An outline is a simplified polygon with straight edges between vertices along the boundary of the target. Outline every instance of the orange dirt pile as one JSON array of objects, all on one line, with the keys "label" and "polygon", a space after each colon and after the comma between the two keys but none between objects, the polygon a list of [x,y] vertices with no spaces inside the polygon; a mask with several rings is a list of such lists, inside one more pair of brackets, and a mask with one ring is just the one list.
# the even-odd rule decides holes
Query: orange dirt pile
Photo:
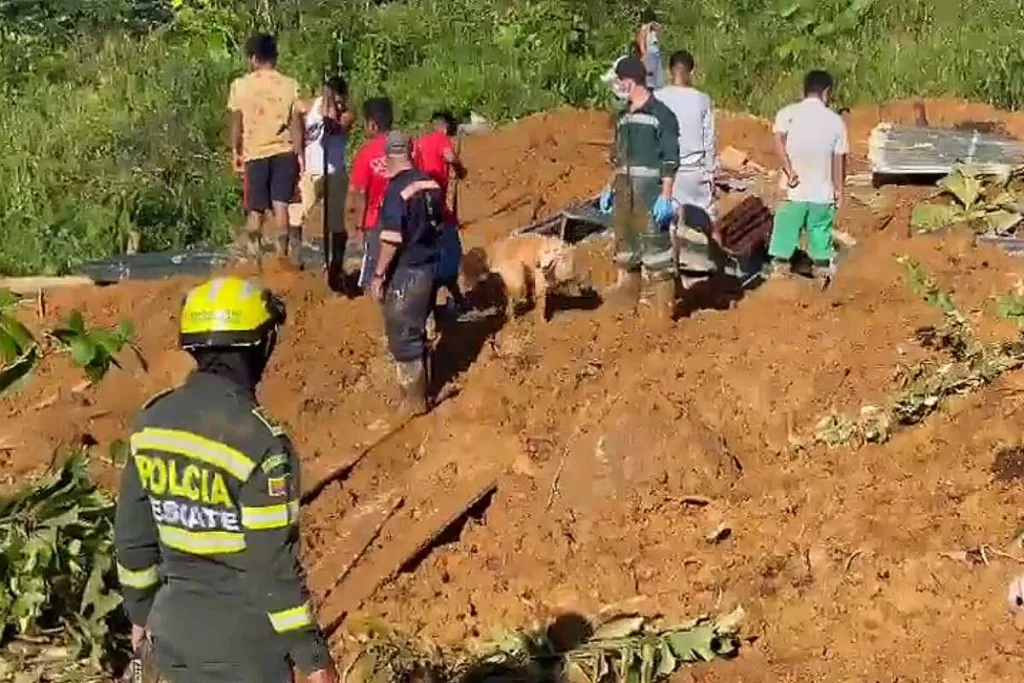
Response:
[{"label": "orange dirt pile", "polygon": [[[567,612],[593,617],[603,610],[661,613],[679,619],[746,606],[748,642],[737,659],[686,670],[679,681],[1018,681],[1020,631],[1005,610],[1005,586],[1019,565],[995,554],[977,565],[944,555],[983,545],[1008,549],[1019,529],[1024,491],[1001,455],[998,480],[990,471],[1001,450],[1021,445],[1024,373],[1010,373],[989,387],[951,401],[922,425],[899,432],[891,442],[859,450],[793,449],[790,438],[807,434],[824,414],[880,404],[895,392],[894,369],[924,354],[911,339],[915,327],[939,322],[939,315],[907,290],[896,256],[911,255],[939,280],[985,337],[1014,338],[1015,327],[996,320],[991,299],[1024,278],[1022,263],[992,249],[974,247],[968,235],[908,237],[910,203],[928,190],[884,188],[874,211],[871,190],[860,190],[840,215],[840,227],[860,242],[844,260],[834,286],[822,294],[804,281],[771,281],[723,310],[703,310],[666,328],[649,316],[626,318],[608,308],[558,311],[546,326],[525,319],[471,323],[444,332],[437,353],[438,372],[450,396],[428,416],[396,428],[394,382],[373,302],[332,297],[316,275],[271,271],[262,280],[287,297],[291,318],[260,395],[270,412],[286,424],[301,453],[307,483],[345,462],[356,463],[304,511],[304,557],[323,615],[346,612],[382,618],[448,644],[510,628],[535,626]],[[23,391],[0,401],[0,469],[10,485],[42,470],[57,443],[84,439],[105,443],[128,434],[133,414],[149,395],[182,379],[190,364],[174,347],[176,309],[190,280],[58,292],[48,297],[44,325],[79,307],[90,321],[135,320],[151,368],[115,370],[97,386],[72,395],[81,375],[62,358],[48,359]],[[564,110],[536,116],[463,144],[471,176],[460,191],[468,245],[484,243],[574,200],[595,194],[606,180],[607,115]],[[459,496],[497,482],[467,521],[421,553],[401,545]],[[719,144],[740,147],[765,166],[774,166],[768,125],[750,116],[720,115]],[[1018,116],[938,101],[928,107],[933,123],[997,119],[1014,131]],[[358,550],[351,529],[361,523],[374,543],[334,592],[322,599]],[[855,149],[862,149],[877,108],[850,112]],[[96,473],[107,486],[116,486],[114,468],[97,462]],[[706,536],[721,524],[732,530],[727,539],[711,544]],[[378,589],[376,571],[391,572],[390,561],[402,564]],[[21,318],[39,325],[28,306]]]}]

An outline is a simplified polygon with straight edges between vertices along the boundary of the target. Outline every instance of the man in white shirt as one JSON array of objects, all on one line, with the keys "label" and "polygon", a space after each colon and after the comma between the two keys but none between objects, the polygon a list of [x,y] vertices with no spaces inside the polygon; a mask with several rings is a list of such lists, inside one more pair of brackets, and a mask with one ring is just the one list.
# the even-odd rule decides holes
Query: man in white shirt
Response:
[{"label": "man in white shirt", "polygon": [[814,277],[825,287],[830,282],[833,254],[833,226],[837,208],[842,203],[849,143],[846,125],[840,116],[827,107],[833,87],[833,79],[827,72],[817,70],[807,73],[804,86],[805,99],[782,109],[777,115],[774,126],[777,151],[783,160],[783,171],[788,190],[788,199],[776,211],[769,252],[773,262],[772,271],[775,276],[789,272],[792,258],[799,244],[801,233],[806,229],[808,236],[808,254],[812,260]]},{"label": "man in white shirt", "polygon": [[676,116],[679,126],[680,164],[674,180],[673,197],[680,205],[680,214],[673,227],[683,285],[688,284],[689,274],[695,277],[717,270],[709,250],[709,240],[714,224],[713,186],[716,155],[715,148],[715,123],[712,103],[708,95],[693,87],[694,58],[686,49],[672,53],[669,61],[672,84],[657,90],[655,94]]},{"label": "man in white shirt", "polygon": [[348,134],[354,117],[347,109],[347,83],[339,76],[332,76],[325,81],[322,92],[303,113],[304,133],[304,170],[299,182],[299,202],[289,205],[289,224],[300,237],[306,215],[317,202],[323,200],[324,229],[322,238],[329,285],[336,291],[344,291],[343,261],[347,237],[344,223],[348,181],[345,165],[345,157]]}]

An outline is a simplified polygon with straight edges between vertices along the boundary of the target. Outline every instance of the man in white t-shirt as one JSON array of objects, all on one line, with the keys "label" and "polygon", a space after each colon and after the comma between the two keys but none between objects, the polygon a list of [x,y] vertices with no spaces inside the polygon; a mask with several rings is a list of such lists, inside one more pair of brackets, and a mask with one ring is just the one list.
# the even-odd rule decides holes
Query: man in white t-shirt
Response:
[{"label": "man in white t-shirt", "polygon": [[673,184],[673,196],[680,208],[673,227],[682,284],[686,286],[689,280],[716,270],[716,265],[711,255],[709,242],[714,226],[713,189],[715,158],[715,125],[713,107],[709,96],[693,87],[694,58],[686,49],[672,53],[669,61],[672,84],[657,90],[654,95],[675,114],[679,125],[680,164]]},{"label": "man in white t-shirt", "polygon": [[774,276],[789,273],[792,258],[798,246],[803,229],[808,233],[808,254],[812,260],[814,276],[825,287],[830,280],[833,255],[833,227],[837,208],[842,203],[849,143],[846,125],[840,116],[827,107],[833,87],[833,79],[827,72],[816,70],[806,74],[804,86],[805,99],[782,109],[776,116],[774,127],[777,150],[783,161],[783,171],[788,189],[788,199],[776,211],[769,251]]},{"label": "man in white t-shirt", "polygon": [[304,170],[299,182],[299,202],[289,205],[289,225],[300,234],[307,214],[317,202],[323,200],[324,224],[322,239],[329,284],[336,292],[344,289],[343,261],[347,237],[344,223],[348,181],[345,163],[345,157],[348,134],[354,118],[347,108],[347,84],[340,76],[332,76],[325,81],[321,95],[314,100],[303,113],[304,133]]}]

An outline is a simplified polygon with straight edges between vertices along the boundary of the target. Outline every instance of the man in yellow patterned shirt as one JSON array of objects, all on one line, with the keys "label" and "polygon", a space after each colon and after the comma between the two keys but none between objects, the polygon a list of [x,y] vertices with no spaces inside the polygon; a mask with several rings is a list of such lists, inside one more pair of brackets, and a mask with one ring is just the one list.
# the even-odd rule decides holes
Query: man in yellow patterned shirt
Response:
[{"label": "man in yellow patterned shirt", "polygon": [[303,148],[303,130],[299,106],[299,84],[276,70],[277,46],[274,38],[266,34],[256,34],[245,43],[250,73],[235,80],[231,85],[228,106],[231,116],[231,140],[235,170],[243,173],[245,205],[247,216],[246,236],[249,249],[258,248],[264,235],[263,220],[265,214],[272,209],[274,227],[273,246],[278,255],[287,255],[290,247],[298,249],[298,239],[289,244],[288,221],[288,204],[293,198],[301,169]]}]

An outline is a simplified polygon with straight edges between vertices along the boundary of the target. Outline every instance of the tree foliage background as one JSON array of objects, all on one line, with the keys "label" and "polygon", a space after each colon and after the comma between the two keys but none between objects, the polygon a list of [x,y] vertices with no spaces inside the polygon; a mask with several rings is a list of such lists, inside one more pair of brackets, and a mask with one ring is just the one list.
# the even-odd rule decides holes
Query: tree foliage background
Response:
[{"label": "tree foliage background", "polygon": [[[345,0],[0,0],[0,252],[0,274],[59,273],[81,261],[119,252],[130,229],[139,231],[147,251],[226,241],[241,218],[239,180],[230,173],[226,145],[224,105],[229,81],[244,70],[240,46],[253,29],[269,30],[281,38],[281,68],[312,89],[326,71],[340,71],[350,80],[355,99],[383,92],[395,98],[401,126],[418,126],[433,108],[443,105],[504,120],[555,105],[602,106],[608,95],[598,76],[626,49],[644,5],[606,0]],[[934,0],[668,0],[651,3],[664,19],[664,50],[687,46],[697,57],[700,81],[720,105],[765,114],[797,94],[801,73],[822,65],[837,74],[844,102],[933,94],[955,94],[1015,109],[1024,99],[1024,8],[1015,0],[975,0],[961,5]]]}]

